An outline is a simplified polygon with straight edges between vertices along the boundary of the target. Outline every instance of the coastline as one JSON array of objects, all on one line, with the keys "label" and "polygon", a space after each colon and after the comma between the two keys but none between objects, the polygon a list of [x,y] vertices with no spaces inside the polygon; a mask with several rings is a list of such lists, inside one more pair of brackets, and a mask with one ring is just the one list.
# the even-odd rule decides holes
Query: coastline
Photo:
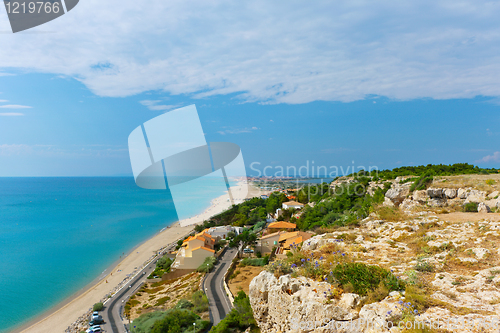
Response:
[{"label": "coastline", "polygon": [[[231,206],[230,202],[226,200],[227,190],[226,193],[212,200],[210,206],[202,213],[174,223],[164,228],[147,240],[136,246],[123,257],[111,265],[90,283],[79,291],[59,303],[38,316],[23,324],[12,329],[9,333],[54,332],[63,332],[92,307],[94,303],[98,302],[107,295],[113,293],[127,282],[148,262],[154,259],[158,251],[184,237],[193,231],[196,224],[222,212]],[[244,196],[242,189],[246,181],[240,181],[231,188],[235,204],[242,202],[244,198],[258,195],[261,191],[248,184],[248,193]]]}]

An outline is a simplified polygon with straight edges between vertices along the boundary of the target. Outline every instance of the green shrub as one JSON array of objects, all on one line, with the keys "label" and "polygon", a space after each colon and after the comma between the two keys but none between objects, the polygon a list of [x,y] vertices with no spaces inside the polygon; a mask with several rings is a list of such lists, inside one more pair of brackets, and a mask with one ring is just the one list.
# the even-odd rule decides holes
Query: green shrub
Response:
[{"label": "green shrub", "polygon": [[362,263],[344,263],[338,265],[332,270],[332,274],[335,278],[342,286],[344,288],[352,288],[352,292],[362,295],[366,295],[368,291],[373,290],[383,283],[389,291],[404,289],[404,283],[393,275],[392,273],[378,266],[367,265]]},{"label": "green shrub", "polygon": [[193,307],[195,305],[188,300],[186,299],[182,299],[180,300],[179,300],[175,307],[177,309],[188,309]]},{"label": "green shrub", "polygon": [[486,179],[486,184],[488,185],[492,185],[496,182],[492,179],[488,179],[487,181]]},{"label": "green shrub", "polygon": [[198,314],[201,313],[208,311],[209,307],[209,303],[207,297],[203,291],[200,290],[195,292],[192,296],[192,301],[193,307],[192,311]]},{"label": "green shrub", "polygon": [[469,203],[464,204],[463,209],[464,212],[478,212],[478,203],[473,202],[469,202]]},{"label": "green shrub", "polygon": [[427,262],[420,262],[416,264],[414,268],[416,271],[423,272],[431,272],[434,270],[434,266],[431,264]]},{"label": "green shrub", "polygon": [[163,305],[172,298],[168,297],[170,296],[165,296],[167,297],[163,297],[159,299],[158,299],[155,305],[155,306],[159,306]]},{"label": "green shrub", "polygon": [[244,258],[241,263],[242,266],[265,266],[268,262],[269,256],[265,256],[264,258]]},{"label": "green shrub", "polygon": [[[187,310],[179,309],[174,309],[167,311],[167,314],[159,321],[155,322],[150,332],[153,333],[184,333],[193,332],[195,327],[196,332],[203,332],[208,326],[210,322],[201,320],[200,317],[191,311]],[[193,327],[193,322],[197,324]]]},{"label": "green shrub", "polygon": [[412,192],[416,190],[424,190],[431,184],[433,180],[433,176],[430,172],[426,172],[415,180],[413,184],[411,185],[410,190]]},{"label": "green shrub", "polygon": [[96,302],[93,306],[93,311],[102,311],[104,307],[103,303],[101,302],[97,303]]},{"label": "green shrub", "polygon": [[213,269],[216,262],[216,258],[213,256],[210,256],[206,257],[202,265],[201,265],[197,268],[197,272],[205,272],[207,273]]},{"label": "green shrub", "polygon": [[210,331],[210,333],[219,333],[238,332],[242,332],[249,328],[254,332],[258,330],[256,322],[253,316],[253,313],[248,296],[242,291],[240,291],[234,300],[234,307],[228,315],[217,325],[213,327]]}]

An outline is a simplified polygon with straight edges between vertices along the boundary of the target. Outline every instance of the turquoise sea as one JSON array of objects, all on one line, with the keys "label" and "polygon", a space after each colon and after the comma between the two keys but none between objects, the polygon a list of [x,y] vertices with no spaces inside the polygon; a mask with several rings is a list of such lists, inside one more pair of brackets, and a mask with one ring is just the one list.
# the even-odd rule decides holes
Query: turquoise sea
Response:
[{"label": "turquoise sea", "polygon": [[[0,314],[0,332],[4,333],[46,311],[84,287],[98,277],[111,265],[136,246],[178,219],[169,191],[141,189],[135,185],[133,178],[99,177],[95,178],[0,178]],[[224,187],[216,186],[221,180],[207,177],[202,180],[195,193],[190,193],[185,203],[194,216],[203,211],[210,205],[210,201],[224,193]]]}]

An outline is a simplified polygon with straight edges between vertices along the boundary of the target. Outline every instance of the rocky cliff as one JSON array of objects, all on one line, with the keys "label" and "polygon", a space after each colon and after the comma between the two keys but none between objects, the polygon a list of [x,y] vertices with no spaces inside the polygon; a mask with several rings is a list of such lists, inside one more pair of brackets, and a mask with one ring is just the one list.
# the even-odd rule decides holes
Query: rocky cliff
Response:
[{"label": "rocky cliff", "polygon": [[[388,329],[392,325],[410,322],[435,326],[427,332],[439,332],[435,329],[462,332],[497,332],[500,321],[500,268],[497,245],[500,241],[500,222],[483,221],[454,223],[442,220],[430,213],[418,212],[404,221],[390,222],[369,218],[364,220],[360,227],[315,236],[302,245],[301,251],[321,260],[333,244],[341,251],[351,256],[352,260],[389,269],[417,291],[407,297],[404,290],[392,293],[379,302],[364,304],[365,298],[347,292],[334,299],[325,297],[333,287],[330,283],[318,281],[295,273],[295,279],[290,275],[276,276],[266,270],[251,281],[250,288],[250,298],[255,318],[263,332],[403,332],[398,328]],[[413,318],[402,321],[404,314],[401,310],[406,302],[415,303],[422,311]]]}]

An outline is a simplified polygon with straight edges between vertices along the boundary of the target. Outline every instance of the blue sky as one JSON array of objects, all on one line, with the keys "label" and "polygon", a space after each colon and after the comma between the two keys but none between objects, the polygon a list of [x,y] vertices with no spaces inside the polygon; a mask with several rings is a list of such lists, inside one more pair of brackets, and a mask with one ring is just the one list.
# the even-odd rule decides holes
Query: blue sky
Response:
[{"label": "blue sky", "polygon": [[500,13],[500,4],[477,1],[421,1],[413,4],[385,1],[316,2],[310,3],[297,1],[236,3],[228,1],[151,1],[147,7],[128,0],[100,2],[85,0],[69,13],[56,20],[25,32],[10,34],[5,12],[0,9],[0,176],[72,176],[123,175],[131,173],[126,141],[130,132],[145,121],[170,110],[192,104],[197,105],[207,141],[230,141],[240,145],[250,174],[256,174],[249,166],[256,161],[254,168],[309,165],[340,166],[374,166],[383,169],[406,165],[466,162],[488,167],[500,167],[500,82],[500,26],[497,19]]}]

